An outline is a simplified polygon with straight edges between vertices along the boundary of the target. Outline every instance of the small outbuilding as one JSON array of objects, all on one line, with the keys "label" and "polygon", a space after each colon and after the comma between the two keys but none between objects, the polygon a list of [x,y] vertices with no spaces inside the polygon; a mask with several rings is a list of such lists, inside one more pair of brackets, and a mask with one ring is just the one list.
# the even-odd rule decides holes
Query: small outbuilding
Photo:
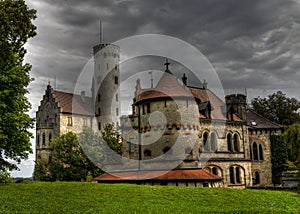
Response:
[{"label": "small outbuilding", "polygon": [[93,182],[98,183],[127,183],[140,184],[157,185],[180,186],[206,187],[222,187],[222,178],[205,170],[201,169],[175,169],[170,171],[165,170],[158,170],[136,171],[123,171],[119,172],[105,173],[93,179]]}]

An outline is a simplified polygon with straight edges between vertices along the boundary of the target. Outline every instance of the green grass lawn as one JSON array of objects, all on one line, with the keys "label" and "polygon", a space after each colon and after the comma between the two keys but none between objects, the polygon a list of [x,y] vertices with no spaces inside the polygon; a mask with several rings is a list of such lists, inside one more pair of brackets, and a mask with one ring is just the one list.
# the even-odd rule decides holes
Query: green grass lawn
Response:
[{"label": "green grass lawn", "polygon": [[236,189],[214,188],[175,187],[165,186],[150,186],[138,185],[116,184],[105,184],[54,182],[53,183],[37,182],[31,182],[31,183],[0,185],[0,213],[93,213],[198,213],[222,213],[226,212],[231,213],[270,213],[277,212],[300,213],[300,196],[296,193],[280,191],[252,190],[245,189],[241,190]]}]

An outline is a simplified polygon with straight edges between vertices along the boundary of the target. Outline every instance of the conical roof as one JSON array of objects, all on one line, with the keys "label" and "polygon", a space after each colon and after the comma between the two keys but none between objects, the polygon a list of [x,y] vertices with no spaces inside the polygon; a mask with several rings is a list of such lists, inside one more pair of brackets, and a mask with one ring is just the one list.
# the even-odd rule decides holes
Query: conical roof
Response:
[{"label": "conical roof", "polygon": [[137,102],[144,101],[150,99],[171,97],[189,97],[193,98],[193,96],[189,89],[185,86],[180,83],[168,68],[168,65],[165,71],[155,88],[145,89],[141,90],[137,97]]}]

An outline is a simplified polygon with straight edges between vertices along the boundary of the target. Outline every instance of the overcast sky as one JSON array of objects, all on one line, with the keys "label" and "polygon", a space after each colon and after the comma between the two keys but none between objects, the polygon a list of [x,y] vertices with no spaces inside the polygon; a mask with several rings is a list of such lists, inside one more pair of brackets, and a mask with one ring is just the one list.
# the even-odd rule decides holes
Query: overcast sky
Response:
[{"label": "overcast sky", "polygon": [[[300,1],[294,0],[192,0],[185,1],[171,0],[88,0],[84,1],[74,0],[25,0],[30,7],[36,9],[38,18],[34,22],[37,27],[37,36],[29,41],[26,45],[28,52],[25,60],[33,65],[31,75],[35,80],[29,87],[30,94],[29,98],[33,106],[30,114],[34,116],[49,79],[53,82],[53,78],[56,77],[57,83],[57,89],[71,92],[78,76],[84,66],[92,56],[92,47],[99,42],[99,19],[103,22],[103,36],[105,42],[113,42],[131,36],[151,33],[167,35],[178,38],[189,43],[194,46],[206,56],[216,71],[226,92],[244,92],[246,87],[250,99],[259,96],[265,96],[279,90],[285,92],[288,96],[300,99],[299,89],[300,73]],[[18,175],[30,176],[31,168],[27,166],[27,170],[23,170]],[[31,165],[32,161],[26,161],[27,165]],[[152,65],[159,71],[159,67]]]}]

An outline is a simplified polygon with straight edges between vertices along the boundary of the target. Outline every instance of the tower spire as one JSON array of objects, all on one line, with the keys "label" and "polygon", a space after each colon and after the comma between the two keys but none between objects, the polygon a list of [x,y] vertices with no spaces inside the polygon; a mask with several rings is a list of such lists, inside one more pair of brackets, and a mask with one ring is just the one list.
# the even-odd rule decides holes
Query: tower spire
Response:
[{"label": "tower spire", "polygon": [[172,74],[170,70],[169,71],[169,66],[170,64],[168,60],[168,58],[166,58],[166,61],[164,65],[166,66],[166,68],[165,72],[171,74]]}]

